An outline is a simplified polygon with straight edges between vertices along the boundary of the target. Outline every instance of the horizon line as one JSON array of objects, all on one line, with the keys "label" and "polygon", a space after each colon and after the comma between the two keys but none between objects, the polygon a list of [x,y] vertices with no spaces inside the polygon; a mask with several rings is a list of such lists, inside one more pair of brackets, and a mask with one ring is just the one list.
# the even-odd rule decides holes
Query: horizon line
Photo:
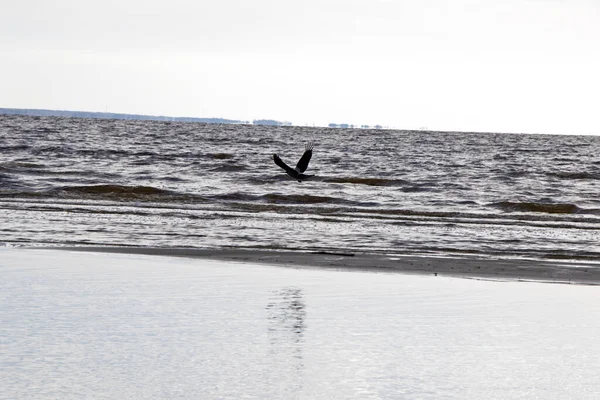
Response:
[{"label": "horizon line", "polygon": [[[552,135],[593,136],[597,136],[594,134],[561,133],[527,132],[476,131],[446,130],[430,129],[426,127],[410,129],[393,127],[379,125],[369,126],[371,125],[337,124],[330,123],[328,126],[323,125],[295,124],[288,121],[283,122],[271,119],[262,118],[251,121],[234,119],[219,117],[198,117],[176,116],[100,111],[69,110],[65,109],[31,108],[20,108],[0,107],[0,115],[16,115],[37,116],[41,117],[48,116],[72,118],[110,119],[133,120],[150,120],[167,122],[172,121],[187,123],[223,124],[240,125],[292,127],[303,127],[307,128],[316,127],[331,129],[385,130],[389,130],[409,132],[461,133],[468,134],[514,134],[521,135],[525,134],[538,135]],[[262,123],[253,123],[257,121],[267,121],[276,122],[276,124]],[[60,115],[60,113],[83,114],[91,114],[89,115]],[[115,118],[116,116],[123,117],[123,118]],[[135,118],[125,118],[126,117],[137,117]]]}]

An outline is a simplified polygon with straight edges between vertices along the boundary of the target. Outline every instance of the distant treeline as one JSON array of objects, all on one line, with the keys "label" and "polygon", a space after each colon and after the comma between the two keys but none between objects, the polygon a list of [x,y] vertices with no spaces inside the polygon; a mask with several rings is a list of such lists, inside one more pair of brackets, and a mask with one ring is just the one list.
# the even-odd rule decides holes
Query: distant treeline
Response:
[{"label": "distant treeline", "polygon": [[[258,119],[251,122],[247,121],[218,118],[175,117],[117,113],[76,111],[64,110],[34,109],[4,108],[0,108],[0,115],[5,114],[35,116],[52,116],[63,117],[86,118],[109,119],[132,120],[176,121],[179,122],[194,122],[214,124],[248,124],[274,126],[292,126],[293,124],[288,121],[280,121],[268,119]],[[384,127],[380,125],[368,126],[370,125],[356,125],[341,123],[343,124],[330,123],[328,126],[332,128],[339,128],[346,129],[350,128],[373,129],[383,129]]]},{"label": "distant treeline", "polygon": [[[336,128],[347,129],[357,128],[360,126],[356,125],[356,126],[352,124],[347,124],[341,123],[343,124],[330,123],[328,126],[331,128]],[[360,125],[361,130],[362,129],[383,129],[383,126],[379,125],[369,126],[371,125]]]},{"label": "distant treeline", "polygon": [[87,118],[110,119],[139,120],[173,121],[184,122],[197,122],[223,124],[239,124],[250,123],[246,121],[234,120],[219,118],[204,118],[182,117],[154,116],[147,115],[129,114],[116,113],[98,112],[72,111],[60,110],[28,109],[0,108],[0,114],[10,114],[34,116],[55,116],[64,117]]},{"label": "distant treeline", "polygon": [[262,119],[258,120],[254,120],[253,123],[255,125],[260,125],[279,126],[291,126],[292,124],[293,123],[287,121],[283,122],[274,120]]}]

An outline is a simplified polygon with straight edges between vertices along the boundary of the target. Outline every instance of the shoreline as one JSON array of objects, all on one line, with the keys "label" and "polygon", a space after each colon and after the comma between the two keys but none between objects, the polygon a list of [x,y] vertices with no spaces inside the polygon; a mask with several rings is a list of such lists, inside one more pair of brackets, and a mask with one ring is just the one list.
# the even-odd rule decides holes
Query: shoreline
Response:
[{"label": "shoreline", "polygon": [[405,256],[378,254],[324,252],[281,251],[269,250],[177,248],[124,247],[110,246],[68,246],[64,247],[36,247],[31,249],[130,254],[205,259],[270,265],[297,268],[322,268],[352,271],[397,273],[453,277],[469,279],[506,281],[521,281],[547,283],[588,285],[600,285],[600,264],[582,262],[515,259],[490,259],[407,255]]}]

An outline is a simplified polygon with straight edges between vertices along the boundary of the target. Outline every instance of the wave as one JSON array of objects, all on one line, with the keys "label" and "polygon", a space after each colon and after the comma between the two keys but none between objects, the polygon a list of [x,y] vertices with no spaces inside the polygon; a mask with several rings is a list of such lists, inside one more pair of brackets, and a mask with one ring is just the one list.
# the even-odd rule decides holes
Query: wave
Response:
[{"label": "wave", "polygon": [[295,194],[287,195],[275,193],[269,193],[262,195],[253,195],[241,192],[232,192],[209,197],[214,200],[245,202],[253,202],[279,204],[319,204],[323,203],[336,204],[346,204],[351,202],[340,198],[325,196],[319,196],[303,194]]},{"label": "wave", "polygon": [[0,146],[0,151],[8,151],[6,152],[13,151],[17,151],[26,150],[30,149],[31,146],[26,144],[18,144],[14,145],[8,145]]},{"label": "wave", "polygon": [[56,195],[63,197],[83,197],[120,199],[124,200],[128,199],[137,200],[161,197],[169,197],[176,193],[170,191],[148,186],[134,186],[112,185],[91,185],[87,186],[69,186],[48,190],[49,194]]},{"label": "wave", "polygon": [[566,203],[550,203],[528,202],[514,202],[507,201],[490,204],[490,206],[499,208],[511,212],[533,212],[557,214],[573,214],[581,212],[581,208],[574,204]]},{"label": "wave", "polygon": [[227,193],[210,196],[210,199],[214,200],[231,201],[252,201],[256,200],[259,196],[249,194],[241,192],[230,192],[232,193]]},{"label": "wave", "polygon": [[233,154],[225,153],[215,153],[207,155],[211,158],[214,159],[222,160],[231,159],[235,156]]},{"label": "wave", "polygon": [[238,164],[224,164],[215,167],[210,170],[210,171],[215,172],[236,172],[243,171],[247,169],[245,166]]},{"label": "wave", "polygon": [[281,203],[304,204],[311,204],[328,203],[332,204],[341,203],[347,203],[348,201],[338,198],[326,196],[302,195],[286,195],[271,193],[263,195],[260,198],[270,203]]},{"label": "wave", "polygon": [[584,171],[582,172],[558,172],[548,173],[547,175],[551,177],[556,177],[561,179],[572,180],[600,180],[600,173],[595,173]]},{"label": "wave", "polygon": [[40,133],[59,133],[58,128],[53,127],[39,126],[34,129],[31,130],[31,132]]},{"label": "wave", "polygon": [[0,169],[0,193],[7,191],[11,191],[13,189],[18,188],[21,186],[18,181],[13,178],[12,176],[5,174],[1,172],[2,170]]},{"label": "wave", "polygon": [[406,181],[401,179],[372,178],[374,177],[367,178],[357,177],[341,177],[339,178],[324,178],[320,179],[324,182],[335,183],[344,183],[361,185],[374,186],[399,186],[404,185],[410,183]]},{"label": "wave", "polygon": [[77,151],[77,155],[84,156],[99,158],[109,158],[109,159],[122,157],[127,156],[136,155],[128,150],[118,149],[81,149]]},{"label": "wave", "polygon": [[45,166],[40,164],[28,162],[11,161],[7,162],[0,163],[0,171],[24,170],[36,169],[36,170],[45,168]]},{"label": "wave", "polygon": [[74,200],[100,200],[121,201],[128,202],[132,201],[139,202],[165,202],[170,203],[177,202],[188,203],[203,202],[207,199],[199,195],[177,192],[149,186],[133,186],[110,184],[105,185],[92,185],[70,186],[57,187],[45,190],[40,190],[0,191],[0,197],[21,198],[50,199],[56,198]]},{"label": "wave", "polygon": [[66,186],[44,190],[15,191],[0,193],[0,197],[47,198],[78,199],[89,200],[101,200],[147,202],[165,202],[169,203],[178,202],[188,203],[209,202],[235,202],[271,204],[345,204],[364,205],[337,197],[296,194],[289,195],[274,193],[269,193],[261,195],[255,195],[242,192],[233,192],[209,196],[204,196],[188,193],[182,193],[149,186],[133,186],[109,184],[107,185],[96,185]]},{"label": "wave", "polygon": [[[92,177],[104,179],[117,179],[121,175],[85,169],[79,170],[61,170],[62,166],[56,167],[50,167],[42,164],[29,162],[6,162],[4,163],[0,163],[0,173],[4,172],[11,173],[18,175],[31,175],[51,177],[58,177],[62,176],[67,177],[84,177],[88,178]],[[65,179],[66,182],[72,181],[69,179]]]},{"label": "wave", "polygon": [[503,179],[516,178],[520,178],[525,177],[531,174],[531,172],[526,170],[520,170],[513,169],[509,170],[503,171],[504,176]]},{"label": "wave", "polygon": [[38,156],[38,155],[59,154],[63,155],[68,154],[72,154],[74,150],[66,146],[56,145],[49,145],[47,146],[35,147],[31,149],[31,154]]},{"label": "wave", "polygon": [[402,191],[407,193],[428,192],[433,192],[437,191],[437,190],[426,184],[414,184],[410,186],[402,187]]},{"label": "wave", "polygon": [[158,157],[162,156],[157,152],[155,151],[146,150],[145,151],[141,151],[132,153],[132,155],[139,157]]}]

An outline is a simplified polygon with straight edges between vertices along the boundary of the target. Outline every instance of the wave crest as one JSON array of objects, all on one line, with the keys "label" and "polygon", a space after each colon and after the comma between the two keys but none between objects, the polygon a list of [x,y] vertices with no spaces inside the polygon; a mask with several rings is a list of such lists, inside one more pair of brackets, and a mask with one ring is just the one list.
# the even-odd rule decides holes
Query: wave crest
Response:
[{"label": "wave crest", "polygon": [[322,181],[332,183],[343,183],[364,185],[373,186],[399,186],[407,183],[408,182],[401,179],[372,178],[352,177],[341,177],[339,178],[324,178]]},{"label": "wave crest", "polygon": [[62,197],[93,198],[104,198],[124,200],[142,200],[147,199],[152,200],[158,198],[170,197],[176,193],[170,191],[148,186],[129,186],[108,184],[106,185],[70,186],[58,188],[50,190],[50,194],[56,195]]},{"label": "wave crest", "polygon": [[558,172],[556,173],[548,173],[549,176],[567,180],[600,180],[600,174],[596,173],[588,172]]},{"label": "wave crest", "polygon": [[503,202],[495,203],[491,205],[510,212],[534,212],[558,214],[572,214],[580,212],[581,210],[577,205],[568,203],[549,203],[527,202],[514,202],[507,201]]},{"label": "wave crest", "polygon": [[0,171],[25,170],[34,169],[38,170],[39,169],[43,169],[45,166],[37,163],[28,162],[12,161],[4,162],[0,163]]},{"label": "wave crest", "polygon": [[318,196],[306,194],[289,194],[269,193],[262,195],[253,195],[240,192],[233,192],[212,196],[210,198],[221,200],[237,202],[251,202],[278,204],[332,204],[351,203],[340,198],[325,196]]},{"label": "wave crest", "polygon": [[338,199],[333,197],[325,196],[318,196],[303,194],[305,195],[286,195],[271,193],[264,195],[260,197],[267,201],[271,203],[282,203],[305,204],[334,203],[338,203],[343,202],[342,199]]},{"label": "wave crest", "polygon": [[234,158],[234,155],[229,153],[212,153],[214,154],[209,154],[209,157],[214,159],[221,160],[226,160]]}]

